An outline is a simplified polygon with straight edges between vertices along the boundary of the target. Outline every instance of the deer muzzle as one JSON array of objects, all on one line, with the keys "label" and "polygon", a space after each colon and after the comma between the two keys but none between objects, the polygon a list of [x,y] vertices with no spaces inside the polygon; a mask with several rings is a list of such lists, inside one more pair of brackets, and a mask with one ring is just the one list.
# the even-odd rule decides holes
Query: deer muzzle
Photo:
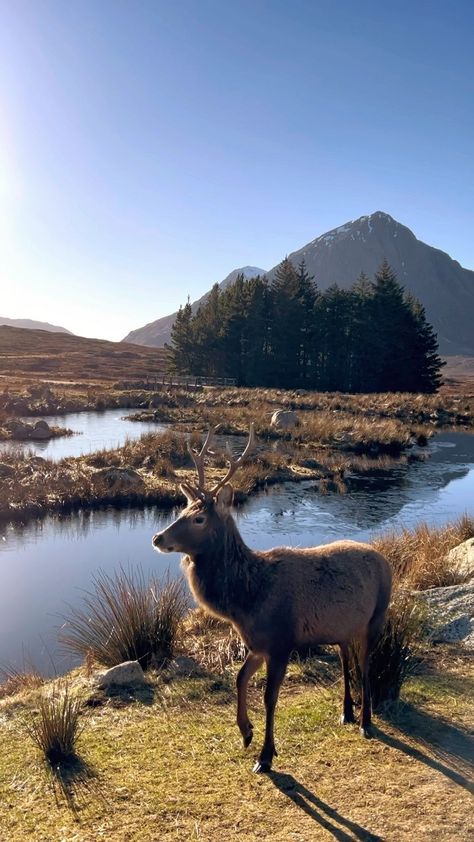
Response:
[{"label": "deer muzzle", "polygon": [[157,551],[165,553],[170,552],[174,552],[178,551],[169,536],[167,536],[167,530],[157,533],[153,536],[152,543],[153,546]]}]

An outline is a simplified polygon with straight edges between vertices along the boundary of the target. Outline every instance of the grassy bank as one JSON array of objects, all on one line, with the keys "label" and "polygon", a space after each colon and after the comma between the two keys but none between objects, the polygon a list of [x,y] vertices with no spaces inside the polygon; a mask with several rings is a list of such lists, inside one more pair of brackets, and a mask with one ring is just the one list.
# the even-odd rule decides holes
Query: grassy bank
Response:
[{"label": "grassy bank", "polygon": [[[78,741],[79,757],[69,769],[47,770],[33,742],[25,740],[21,720],[37,703],[37,691],[29,691],[0,704],[0,825],[2,838],[9,842],[70,840],[89,842],[108,837],[117,842],[154,842],[161,840],[260,840],[358,840],[467,839],[472,814],[467,793],[472,746],[469,741],[470,704],[474,687],[465,661],[448,654],[407,683],[402,700],[386,718],[376,718],[375,739],[361,741],[356,728],[337,726],[341,686],[309,683],[299,675],[284,683],[277,715],[278,743],[281,753],[270,776],[256,776],[251,773],[253,747],[245,753],[235,726],[234,693],[226,679],[220,680],[207,676],[169,679],[151,678],[148,693],[117,696],[100,707],[84,707],[85,728]],[[249,696],[257,727],[257,745],[262,736],[263,716],[260,687],[254,685]]]}]

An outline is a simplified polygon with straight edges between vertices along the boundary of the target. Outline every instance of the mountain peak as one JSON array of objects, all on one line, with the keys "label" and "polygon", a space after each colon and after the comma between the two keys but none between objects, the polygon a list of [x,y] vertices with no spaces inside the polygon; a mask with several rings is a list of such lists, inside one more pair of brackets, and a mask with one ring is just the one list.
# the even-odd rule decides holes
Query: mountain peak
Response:
[{"label": "mountain peak", "polygon": [[[439,336],[441,353],[474,355],[472,324],[474,320],[474,272],[463,268],[443,252],[417,239],[413,232],[384,211],[378,210],[372,213],[347,222],[323,234],[287,256],[296,267],[304,260],[308,274],[314,277],[319,289],[323,291],[336,282],[340,288],[349,289],[362,271],[372,278],[385,258],[404,287],[415,295],[425,307],[428,320],[432,323]],[[169,342],[170,332],[176,314],[172,314],[127,335],[127,341],[158,346]],[[234,282],[240,273],[247,277],[266,274],[271,284],[277,270],[277,266],[266,273],[258,267],[244,266],[231,272],[220,284],[222,290]],[[205,297],[193,304],[193,312]]]}]

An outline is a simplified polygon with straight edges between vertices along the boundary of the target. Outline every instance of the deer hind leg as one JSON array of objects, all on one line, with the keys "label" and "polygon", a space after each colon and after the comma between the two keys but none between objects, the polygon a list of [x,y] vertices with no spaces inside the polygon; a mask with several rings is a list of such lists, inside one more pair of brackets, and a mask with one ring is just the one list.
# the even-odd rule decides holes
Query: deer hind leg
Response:
[{"label": "deer hind leg", "polygon": [[253,654],[250,651],[246,659],[237,676],[237,724],[243,737],[244,747],[248,747],[252,741],[253,735],[253,726],[248,717],[247,704],[247,688],[250,679],[260,667],[263,662],[263,656]]},{"label": "deer hind leg", "polygon": [[340,644],[340,656],[343,672],[344,688],[343,711],[340,718],[341,724],[355,723],[355,719],[353,709],[353,701],[350,689],[349,662],[349,648],[347,644]]},{"label": "deer hind leg", "polygon": [[371,721],[371,695],[369,674],[370,660],[371,654],[379,638],[385,617],[379,615],[375,617],[370,621],[367,629],[360,641],[360,667],[362,678],[362,704],[360,718],[360,732],[363,737],[370,737]]},{"label": "deer hind leg", "polygon": [[288,661],[288,657],[270,657],[267,662],[267,680],[264,698],[266,713],[266,722],[264,742],[259,757],[252,771],[261,773],[270,771],[273,758],[277,753],[275,748],[274,737],[274,716],[280,688],[284,678]]}]

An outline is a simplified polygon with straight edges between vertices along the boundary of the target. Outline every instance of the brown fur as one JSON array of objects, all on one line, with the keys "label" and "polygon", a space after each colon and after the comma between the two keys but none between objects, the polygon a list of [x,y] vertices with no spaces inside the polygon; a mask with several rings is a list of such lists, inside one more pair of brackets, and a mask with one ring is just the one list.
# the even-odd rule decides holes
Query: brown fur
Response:
[{"label": "brown fur", "polygon": [[369,545],[350,541],[341,541],[307,549],[276,548],[269,551],[253,551],[245,545],[230,513],[232,490],[228,484],[214,497],[198,500],[190,492],[188,507],[172,525],[154,537],[153,544],[158,550],[186,552],[182,565],[196,601],[214,615],[231,621],[250,651],[238,679],[238,723],[246,745],[252,740],[252,729],[246,710],[247,681],[265,659],[267,666],[267,728],[265,740],[257,766],[257,771],[268,771],[275,751],[273,736],[273,716],[279,689],[291,651],[308,645],[335,644],[340,645],[345,681],[343,721],[354,721],[348,681],[347,646],[352,639],[361,643],[364,685],[361,727],[365,732],[370,724],[370,695],[367,672],[369,655],[382,627],[391,592],[391,572],[387,560]]}]

